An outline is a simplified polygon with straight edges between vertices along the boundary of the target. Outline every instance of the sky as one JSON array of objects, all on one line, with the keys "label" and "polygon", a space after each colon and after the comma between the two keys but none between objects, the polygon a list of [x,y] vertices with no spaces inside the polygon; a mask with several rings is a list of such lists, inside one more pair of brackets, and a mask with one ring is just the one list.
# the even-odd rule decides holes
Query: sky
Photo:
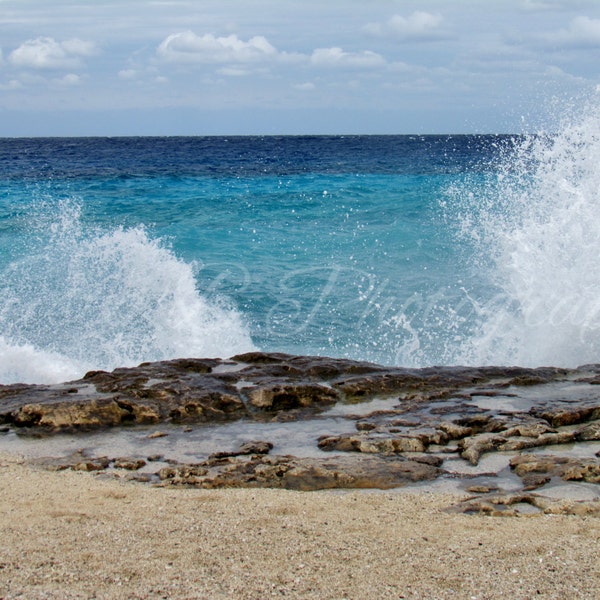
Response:
[{"label": "sky", "polygon": [[52,0],[0,0],[0,136],[330,134],[514,133],[550,128],[564,106],[600,93],[600,0]]}]

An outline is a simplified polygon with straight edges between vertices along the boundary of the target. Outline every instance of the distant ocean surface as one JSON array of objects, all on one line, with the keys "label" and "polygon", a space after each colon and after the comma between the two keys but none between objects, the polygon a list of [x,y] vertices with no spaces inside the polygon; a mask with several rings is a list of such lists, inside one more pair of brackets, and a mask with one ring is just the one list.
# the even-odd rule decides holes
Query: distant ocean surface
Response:
[{"label": "distant ocean surface", "polygon": [[590,110],[551,136],[322,136],[0,139],[0,382],[54,382],[77,378],[90,369],[107,369],[178,357],[226,357],[253,349],[342,357],[410,367],[446,364],[503,364],[572,366],[600,360],[600,129],[597,111]]}]

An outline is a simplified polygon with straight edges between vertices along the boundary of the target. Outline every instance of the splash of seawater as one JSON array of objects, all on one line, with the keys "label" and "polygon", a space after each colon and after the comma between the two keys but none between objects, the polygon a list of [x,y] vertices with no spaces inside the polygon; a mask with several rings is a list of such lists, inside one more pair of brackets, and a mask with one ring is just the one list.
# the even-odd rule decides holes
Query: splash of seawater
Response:
[{"label": "splash of seawater", "polygon": [[478,298],[473,301],[480,327],[461,349],[455,361],[473,364],[501,364],[573,366],[600,360],[600,107],[597,103],[588,106],[552,135],[527,136],[511,152],[494,180],[476,192],[463,190],[457,196],[462,206],[463,233],[474,243],[478,266],[491,274],[491,283],[497,294],[492,298]]},{"label": "splash of seawater", "polygon": [[45,214],[43,227],[37,222],[36,248],[29,248],[25,256],[12,262],[2,275],[0,287],[0,382],[57,382],[82,376],[89,369],[111,369],[121,366],[131,366],[144,361],[162,360],[186,356],[225,357],[254,348],[247,328],[236,310],[217,300],[209,300],[197,291],[193,266],[178,259],[160,240],[152,239],[144,228],[120,228],[104,231],[82,225],[79,206],[72,202],[64,202],[46,212],[53,213],[49,225]]}]

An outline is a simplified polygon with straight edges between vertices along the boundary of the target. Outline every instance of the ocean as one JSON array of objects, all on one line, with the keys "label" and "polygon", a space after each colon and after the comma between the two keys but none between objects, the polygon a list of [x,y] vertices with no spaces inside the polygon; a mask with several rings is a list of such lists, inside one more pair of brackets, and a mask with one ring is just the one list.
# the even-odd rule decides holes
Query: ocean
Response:
[{"label": "ocean", "polygon": [[600,111],[588,108],[550,134],[521,135],[180,137],[0,139],[0,383],[49,383],[78,378],[90,369],[108,369],[179,357],[228,357],[252,349],[339,357],[405,366],[506,364],[572,366],[600,360],[600,263]]}]

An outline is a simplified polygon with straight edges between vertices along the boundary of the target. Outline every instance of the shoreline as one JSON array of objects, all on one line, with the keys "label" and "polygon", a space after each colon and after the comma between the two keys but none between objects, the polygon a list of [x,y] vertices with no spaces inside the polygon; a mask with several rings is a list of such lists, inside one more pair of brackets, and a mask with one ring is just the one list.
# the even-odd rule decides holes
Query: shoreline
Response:
[{"label": "shoreline", "polygon": [[[235,598],[253,600],[274,597],[306,599],[381,598],[397,599],[600,598],[599,544],[600,364],[577,370],[502,368],[438,368],[410,370],[326,358],[254,353],[228,360],[184,359],[90,374],[80,381],[50,386],[5,386],[1,388],[0,485],[0,598],[63,599]],[[21,450],[30,444],[39,445],[36,457]]]},{"label": "shoreline", "polygon": [[89,372],[80,380],[51,385],[0,386],[0,450],[34,458],[50,469],[96,471],[167,487],[230,488],[273,488],[303,491],[326,489],[384,489],[461,479],[460,490],[474,493],[480,511],[492,514],[498,510],[560,512],[562,500],[581,500],[570,512],[600,515],[600,365],[587,365],[578,369],[502,367],[434,367],[414,370],[332,358],[254,352],[224,360],[193,358],[147,363],[131,368]]},{"label": "shoreline", "polygon": [[315,598],[499,598],[503,597],[592,598],[600,596],[600,574],[597,568],[600,519],[582,516],[542,515],[500,518],[450,513],[444,509],[459,497],[440,493],[401,493],[353,491],[298,491],[263,489],[230,489],[216,490],[159,488],[72,471],[48,472],[32,466],[13,456],[0,455],[0,549],[0,597],[55,598],[262,598],[268,597]]}]

